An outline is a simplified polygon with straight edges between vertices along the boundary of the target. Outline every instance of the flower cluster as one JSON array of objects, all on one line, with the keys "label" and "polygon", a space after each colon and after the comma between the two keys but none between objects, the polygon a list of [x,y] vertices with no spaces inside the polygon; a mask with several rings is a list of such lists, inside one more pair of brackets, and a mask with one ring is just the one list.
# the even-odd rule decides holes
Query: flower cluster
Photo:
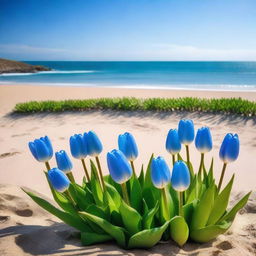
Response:
[{"label": "flower cluster", "polygon": [[[234,219],[236,214],[246,203],[251,193],[246,194],[233,208],[227,210],[230,195],[234,179],[234,175],[222,190],[222,185],[227,165],[237,159],[239,154],[239,139],[237,134],[227,134],[222,143],[219,152],[220,159],[224,162],[219,182],[215,183],[213,164],[213,159],[210,168],[206,167],[204,162],[205,154],[211,151],[213,147],[212,137],[209,127],[201,127],[195,132],[193,120],[179,120],[178,129],[171,129],[168,133],[165,146],[172,159],[171,167],[163,157],[152,155],[146,169],[142,166],[139,175],[136,171],[134,163],[138,156],[138,148],[134,136],[127,132],[118,136],[118,148],[107,153],[106,157],[109,174],[104,176],[99,158],[103,148],[102,144],[98,136],[92,131],[71,136],[69,141],[71,155],[80,161],[84,172],[84,178],[82,184],[77,183],[73,175],[73,165],[67,153],[63,150],[55,153],[57,167],[51,168],[49,162],[53,156],[53,149],[50,139],[46,136],[29,143],[30,150],[35,159],[40,162],[44,162],[47,170],[45,173],[54,199],[60,208],[55,207],[34,193],[23,190],[39,205],[69,225],[80,231],[82,244],[87,245],[114,240],[120,246],[124,248],[149,248],[155,245],[160,240],[173,240],[180,246],[186,243],[188,238],[197,242],[206,242],[227,231]],[[190,156],[190,148],[193,141],[201,157],[200,164],[196,172],[194,168]],[[186,152],[184,157],[180,156],[183,144]]]}]

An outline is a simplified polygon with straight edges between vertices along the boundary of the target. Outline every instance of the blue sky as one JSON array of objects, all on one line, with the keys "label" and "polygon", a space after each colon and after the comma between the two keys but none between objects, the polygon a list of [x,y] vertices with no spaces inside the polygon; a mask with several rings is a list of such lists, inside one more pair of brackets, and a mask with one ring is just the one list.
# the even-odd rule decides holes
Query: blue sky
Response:
[{"label": "blue sky", "polygon": [[0,57],[22,60],[256,60],[256,0],[72,0],[0,0]]}]

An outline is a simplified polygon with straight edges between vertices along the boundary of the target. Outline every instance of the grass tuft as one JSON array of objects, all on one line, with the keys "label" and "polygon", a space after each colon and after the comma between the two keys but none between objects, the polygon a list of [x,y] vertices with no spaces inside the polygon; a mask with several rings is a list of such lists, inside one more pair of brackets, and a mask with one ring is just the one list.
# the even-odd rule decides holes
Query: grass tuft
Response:
[{"label": "grass tuft", "polygon": [[142,99],[131,97],[125,97],[123,98],[103,98],[95,99],[75,100],[53,101],[33,101],[15,104],[14,112],[19,113],[57,112],[68,111],[104,110],[126,110],[163,111],[192,111],[190,112],[198,111],[216,113],[237,114],[247,116],[256,116],[256,102],[251,101],[239,98],[204,99],[188,97],[180,98],[156,98]]}]

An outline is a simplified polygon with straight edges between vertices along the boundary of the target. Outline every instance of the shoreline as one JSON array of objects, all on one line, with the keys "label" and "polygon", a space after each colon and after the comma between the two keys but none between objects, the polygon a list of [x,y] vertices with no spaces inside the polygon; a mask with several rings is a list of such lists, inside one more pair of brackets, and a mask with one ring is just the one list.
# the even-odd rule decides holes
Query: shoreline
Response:
[{"label": "shoreline", "polygon": [[[29,83],[29,82],[24,83],[14,82],[1,82],[0,80],[0,87],[3,86],[25,86],[48,87],[63,87],[86,88],[95,88],[118,89],[123,89],[146,90],[167,90],[165,91],[173,90],[188,91],[211,92],[235,92],[256,93],[256,88],[254,89],[241,89],[237,88],[237,90],[235,85],[228,85],[226,86],[231,88],[229,89],[225,89],[227,88],[222,89],[206,88],[197,88],[179,87],[183,85],[176,85],[173,87],[167,86],[147,85],[137,84],[139,85],[133,84],[129,85],[129,84],[120,85],[110,84],[106,84],[103,86],[102,84],[98,84],[92,83],[94,84],[86,83],[37,83],[33,82]],[[244,88],[249,88],[252,87],[248,85],[244,85]],[[193,86],[197,86],[195,85],[193,84]],[[204,85],[208,85],[210,84],[206,84]]]}]

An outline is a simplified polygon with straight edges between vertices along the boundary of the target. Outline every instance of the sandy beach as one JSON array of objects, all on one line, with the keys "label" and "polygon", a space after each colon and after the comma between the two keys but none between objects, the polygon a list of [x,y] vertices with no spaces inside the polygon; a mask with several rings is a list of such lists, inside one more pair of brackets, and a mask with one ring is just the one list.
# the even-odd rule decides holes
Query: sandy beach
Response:
[{"label": "sandy beach", "polygon": [[[212,132],[214,145],[213,151],[206,155],[206,165],[208,166],[213,156],[215,160],[215,175],[218,180],[222,164],[218,157],[219,147],[225,134],[229,132],[238,133],[241,143],[241,152],[238,160],[228,166],[224,183],[235,173],[234,193],[233,198],[249,190],[256,191],[256,161],[255,157],[256,149],[256,119],[232,115],[178,112],[165,113],[147,112],[135,112],[95,111],[68,113],[20,115],[10,114],[16,103],[32,100],[45,100],[78,99],[105,97],[121,97],[125,96],[145,98],[150,97],[180,97],[187,96],[208,98],[239,97],[250,100],[256,100],[256,92],[236,92],[173,90],[159,90],[79,87],[63,87],[12,85],[0,85],[0,184],[4,184],[0,188],[0,255],[116,255],[250,255],[256,255],[256,210],[255,193],[251,198],[248,207],[240,213],[230,231],[211,242],[203,245],[188,243],[182,250],[172,243],[160,244],[148,251],[140,250],[124,251],[113,244],[81,247],[79,241],[71,237],[72,230],[38,207],[18,188],[22,186],[28,187],[50,198],[50,192],[43,173],[44,166],[34,160],[28,149],[27,143],[36,138],[47,135],[51,138],[55,151],[65,149],[69,153],[69,137],[75,133],[80,133],[90,130],[94,130],[102,140],[104,150],[100,157],[105,175],[108,171],[106,167],[106,153],[117,147],[117,136],[126,131],[132,132],[136,139],[139,149],[139,157],[134,164],[138,172],[142,163],[146,164],[151,154],[162,155],[171,163],[171,158],[165,149],[165,141],[168,130],[177,127],[178,121],[182,118],[193,118],[196,128],[206,125],[210,127]],[[77,181],[81,181],[83,174],[82,167],[79,161],[74,159],[74,176]],[[194,166],[199,167],[199,154],[194,147],[190,150]],[[53,168],[56,164],[54,158],[49,162]]]}]

